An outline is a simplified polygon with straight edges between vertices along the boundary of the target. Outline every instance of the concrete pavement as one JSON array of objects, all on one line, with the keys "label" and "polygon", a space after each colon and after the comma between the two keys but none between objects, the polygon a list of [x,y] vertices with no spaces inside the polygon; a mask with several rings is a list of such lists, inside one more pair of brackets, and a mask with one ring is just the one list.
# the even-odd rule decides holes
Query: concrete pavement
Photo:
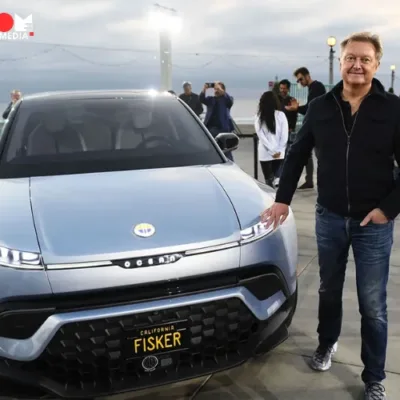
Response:
[{"label": "concrete pavement", "polygon": [[[343,327],[338,351],[331,370],[324,373],[315,373],[306,366],[316,345],[316,332],[319,278],[314,228],[314,207],[316,195],[314,191],[296,193],[292,206],[294,211],[298,227],[299,249],[299,303],[287,341],[268,355],[253,360],[238,368],[206,378],[127,396],[117,396],[112,399],[119,400],[135,399],[146,400],[168,399],[197,400],[262,400],[351,400],[362,399],[362,386],[360,376],[363,367],[360,358],[360,320],[357,301],[354,264],[351,257],[348,268],[344,296],[344,310]],[[387,362],[387,379],[385,383],[389,399],[400,398],[400,226],[397,223],[388,292],[389,331],[390,335]],[[235,160],[245,171],[253,175],[252,139],[243,139],[239,150],[234,153]],[[262,175],[260,170],[258,179],[262,180]]]}]

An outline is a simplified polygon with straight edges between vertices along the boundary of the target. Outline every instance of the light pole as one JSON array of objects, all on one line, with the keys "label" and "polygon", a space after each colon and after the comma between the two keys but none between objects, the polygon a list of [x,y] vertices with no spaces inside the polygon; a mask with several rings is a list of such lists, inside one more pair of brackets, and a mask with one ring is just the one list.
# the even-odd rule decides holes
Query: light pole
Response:
[{"label": "light pole", "polygon": [[391,65],[390,68],[392,72],[391,73],[391,88],[394,89],[395,75],[395,71],[396,67],[395,65]]},{"label": "light pole", "polygon": [[161,81],[160,90],[165,91],[172,90],[172,51],[171,38],[172,34],[177,33],[181,30],[182,24],[182,18],[180,17],[175,9],[165,7],[158,4],[154,4],[154,8],[149,16],[149,22],[151,26],[159,32],[160,38],[160,65]]},{"label": "light pole", "polygon": [[333,69],[334,65],[334,56],[335,50],[334,52],[333,48],[336,44],[336,39],[334,36],[330,36],[327,40],[327,43],[330,48],[329,57],[329,85],[333,85],[334,77],[334,73]]}]

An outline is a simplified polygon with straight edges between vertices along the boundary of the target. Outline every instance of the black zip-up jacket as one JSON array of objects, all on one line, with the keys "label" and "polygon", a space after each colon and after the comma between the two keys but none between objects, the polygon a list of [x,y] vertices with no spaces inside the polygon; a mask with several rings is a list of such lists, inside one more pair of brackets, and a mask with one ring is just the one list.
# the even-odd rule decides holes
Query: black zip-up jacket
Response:
[{"label": "black zip-up jacket", "polygon": [[13,102],[10,102],[6,109],[5,110],[2,115],[3,119],[7,119],[9,114],[10,114],[13,104]]},{"label": "black zip-up jacket", "polygon": [[187,95],[183,93],[178,97],[182,100],[195,112],[197,116],[200,116],[203,112],[203,106],[200,100],[200,96],[194,93],[191,93],[191,95]]},{"label": "black zip-up jacket", "polygon": [[395,219],[400,212],[400,186],[396,187],[394,179],[394,157],[400,163],[400,98],[385,91],[382,84],[374,78],[371,90],[360,106],[351,131],[346,133],[346,122],[340,100],[343,83],[341,82],[329,92],[311,102],[302,126],[286,158],[275,201],[290,205],[303,169],[315,146],[318,153],[318,203],[331,211],[343,216],[362,219],[375,208],[380,208],[389,219]]},{"label": "black zip-up jacket", "polygon": [[311,101],[318,97],[323,95],[327,92],[325,87],[320,81],[314,80],[308,88],[308,93],[307,102],[305,105],[299,106],[298,110],[297,110],[300,114],[304,115],[307,113],[308,107]]},{"label": "black zip-up jacket", "polygon": [[281,105],[281,111],[284,112],[287,118],[288,122],[289,132],[295,132],[297,123],[298,113],[297,111],[290,111],[286,110],[285,106],[288,106],[294,98],[290,96],[283,97],[279,94],[279,98]]}]

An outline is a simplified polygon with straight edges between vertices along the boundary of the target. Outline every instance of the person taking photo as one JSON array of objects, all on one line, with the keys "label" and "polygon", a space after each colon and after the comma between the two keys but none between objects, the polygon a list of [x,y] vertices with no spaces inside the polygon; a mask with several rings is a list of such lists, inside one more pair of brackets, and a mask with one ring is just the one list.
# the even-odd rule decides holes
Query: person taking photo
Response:
[{"label": "person taking photo", "polygon": [[[230,111],[234,102],[234,98],[227,93],[225,84],[221,82],[216,82],[211,84],[206,82],[200,95],[200,100],[207,108],[206,117],[205,115],[204,123],[214,138],[220,133],[227,132],[232,132],[234,128],[231,118]],[[213,88],[214,90],[214,96],[206,96],[206,90]],[[233,156],[231,151],[224,154],[233,162]]]}]

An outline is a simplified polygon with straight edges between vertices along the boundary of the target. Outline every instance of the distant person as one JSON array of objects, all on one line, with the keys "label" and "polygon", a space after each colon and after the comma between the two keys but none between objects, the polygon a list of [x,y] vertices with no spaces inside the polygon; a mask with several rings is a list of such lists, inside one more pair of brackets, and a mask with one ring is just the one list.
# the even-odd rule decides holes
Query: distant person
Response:
[{"label": "distant person", "polygon": [[[296,132],[296,128],[298,116],[298,111],[288,111],[285,107],[291,104],[295,97],[290,96],[290,92],[291,84],[288,79],[284,79],[279,82],[279,98],[281,109],[285,114],[288,120],[289,132],[288,142],[286,147],[285,154],[286,155],[289,148],[291,144],[291,140],[292,134]],[[282,165],[278,172],[277,176],[274,181],[274,185],[276,188],[279,184],[279,180],[282,168]]]},{"label": "distant person", "polygon": [[7,119],[12,109],[17,101],[21,99],[22,95],[22,93],[18,90],[14,90],[10,92],[11,100],[11,101],[5,110],[2,115],[3,119]]},{"label": "distant person", "polygon": [[298,116],[298,110],[294,110],[294,111],[286,109],[286,106],[290,106],[296,99],[290,95],[290,91],[291,85],[290,80],[284,79],[279,82],[279,99],[281,107],[281,111],[283,111],[287,117],[289,129],[289,133],[293,133],[296,131],[296,127]]},{"label": "distant person", "polygon": [[273,91],[267,91],[261,96],[255,121],[255,130],[259,139],[258,144],[258,156],[266,184],[274,188],[274,182],[280,170],[285,154],[285,150],[287,145],[289,129],[287,117],[281,109],[278,97]]},{"label": "distant person", "polygon": [[[312,100],[326,93],[326,88],[320,81],[314,80],[311,78],[309,70],[305,66],[297,69],[294,73],[298,83],[299,83],[304,87],[308,87],[308,93],[307,104],[300,106],[298,101],[294,99],[289,106],[285,106],[288,111],[296,111],[304,116],[307,112],[309,104]],[[298,188],[300,190],[314,189],[313,175],[314,173],[314,166],[312,154],[306,165],[306,178],[305,183]]]},{"label": "distant person", "polygon": [[[201,93],[200,94],[200,101],[207,106],[207,110],[204,123],[214,138],[220,133],[227,132],[232,132],[234,128],[231,117],[230,111],[234,103],[234,98],[227,93],[225,84],[221,82],[214,82],[214,96],[206,96],[206,90],[212,88],[208,83],[205,84]],[[229,159],[233,161],[233,156],[231,152],[224,153]]]},{"label": "distant person", "polygon": [[331,91],[312,101],[301,129],[286,158],[274,204],[261,214],[261,221],[266,223],[266,227],[283,224],[289,213],[289,208],[305,163],[315,147],[319,154],[318,195],[315,213],[319,268],[318,345],[310,361],[310,368],[321,372],[331,369],[333,355],[337,351],[343,319],[343,292],[350,247],[354,257],[358,304],[350,303],[352,307],[360,312],[361,319],[361,359],[364,366],[361,377],[365,387],[364,400],[386,400],[384,384],[388,336],[388,317],[387,288],[394,235],[395,218],[400,214],[400,186],[396,186],[393,174],[393,158],[400,164],[400,98],[386,91],[380,81],[375,78],[383,55],[382,45],[379,36],[365,32],[352,34],[341,43],[340,72],[342,79]]},{"label": "distant person", "polygon": [[184,92],[178,97],[182,100],[191,108],[196,115],[200,117],[200,116],[203,112],[203,107],[200,100],[199,95],[196,94],[192,92],[192,86],[190,82],[184,82],[183,86],[183,90]]}]

